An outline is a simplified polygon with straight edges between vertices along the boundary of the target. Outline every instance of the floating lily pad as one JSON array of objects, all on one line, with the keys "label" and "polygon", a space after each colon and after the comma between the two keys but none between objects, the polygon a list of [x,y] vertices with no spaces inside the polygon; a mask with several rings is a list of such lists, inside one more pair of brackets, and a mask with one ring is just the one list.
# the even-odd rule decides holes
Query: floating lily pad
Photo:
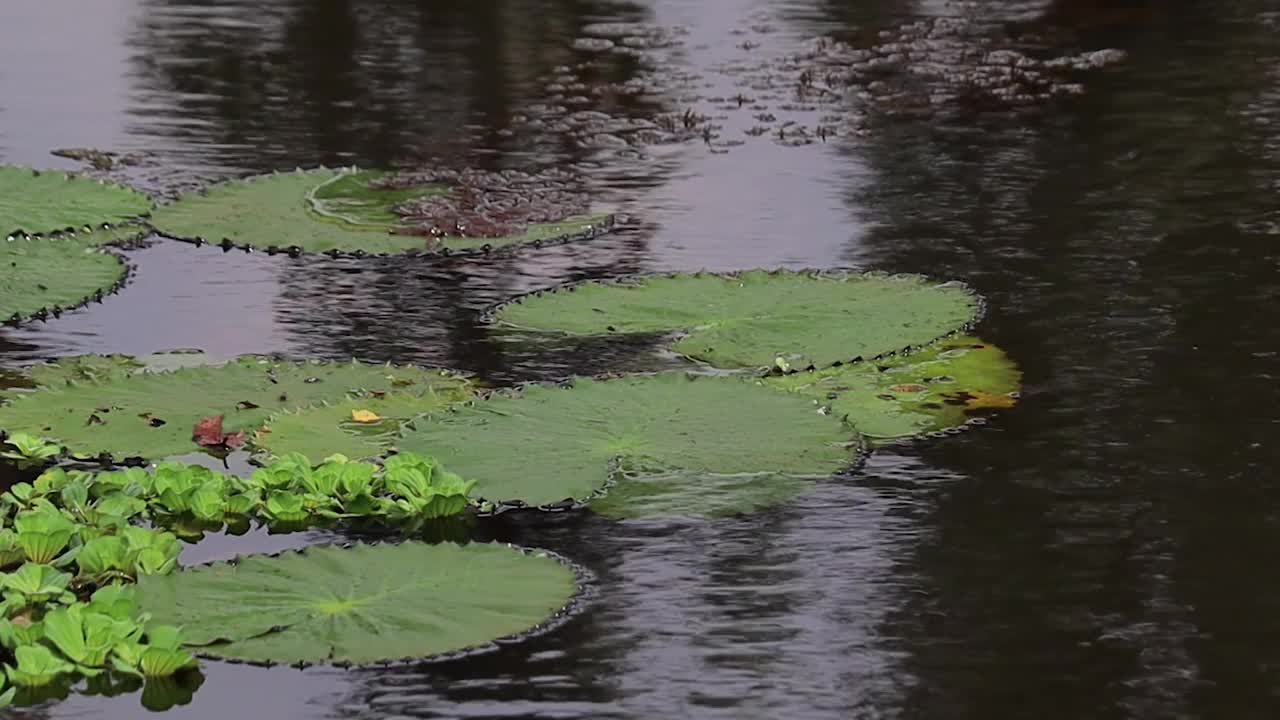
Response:
[{"label": "floating lily pad", "polygon": [[153,224],[165,235],[183,239],[227,240],[238,246],[296,248],[304,252],[382,253],[464,251],[542,241],[553,241],[600,232],[609,225],[609,215],[577,216],[557,222],[529,225],[523,233],[501,237],[426,237],[397,233],[404,228],[391,208],[407,200],[451,192],[446,186],[433,184],[412,188],[373,189],[367,183],[384,175],[377,171],[319,169],[261,176],[217,184],[200,193],[189,193],[153,212]]},{"label": "floating lily pad", "polygon": [[[493,502],[518,502],[536,506],[589,499],[614,479],[620,487],[631,478],[680,478],[665,488],[657,481],[632,494],[644,499],[633,504],[615,500],[607,505],[612,516],[637,516],[664,503],[656,495],[677,493],[681,515],[694,516],[725,512],[723,475],[750,475],[749,483],[775,483],[777,476],[804,477],[827,476],[850,465],[857,436],[839,419],[819,414],[808,399],[780,393],[741,378],[691,378],[680,372],[605,380],[575,379],[570,387],[535,385],[415,420],[397,445],[401,450],[430,454],[451,470],[478,482],[471,495]],[[735,495],[746,509],[756,505],[754,491]],[[707,481],[705,503],[698,482]]]},{"label": "floating lily pad", "polygon": [[91,354],[59,358],[27,368],[27,378],[32,386],[56,387],[81,382],[105,382],[148,371],[165,371],[188,367],[209,366],[225,364],[229,360],[216,360],[198,350],[171,350],[140,356],[117,354]]},{"label": "floating lily pad", "polygon": [[13,166],[0,166],[0,240],[16,231],[32,234],[83,228],[87,224],[97,229],[102,223],[121,223],[146,213],[153,205],[148,197],[134,190],[88,177],[56,171],[39,171]]},{"label": "floating lily pad", "polygon": [[759,380],[765,385],[802,394],[847,420],[859,432],[873,441],[887,441],[963,425],[971,419],[1015,404],[1022,375],[1010,358],[1000,349],[975,337],[958,335],[912,353],[819,371],[796,373]]},{"label": "floating lily pad", "polygon": [[[405,422],[429,412],[441,410],[451,404],[469,399],[472,395],[468,382],[459,378],[451,385],[442,378],[440,382],[413,391],[384,393],[380,396],[364,395],[347,400],[278,414],[268,420],[264,429],[253,442],[256,448],[265,454],[278,456],[298,451],[316,464],[336,452],[355,460],[384,455],[395,442]],[[370,413],[373,417],[365,416],[360,413]]]},{"label": "floating lily pad", "polygon": [[428,657],[482,647],[496,640],[535,631],[569,606],[578,591],[575,572],[553,556],[496,544],[434,545],[412,542],[398,545],[315,547],[274,557],[252,555],[233,564],[218,563],[163,576],[140,577],[138,598],[141,609],[152,614],[152,622],[182,626],[184,640],[195,649],[212,655],[256,661],[365,664],[380,661]]},{"label": "floating lily pad", "polygon": [[[126,278],[128,267],[119,256],[105,252],[101,248],[104,244],[133,240],[145,233],[136,226],[124,226],[111,229],[63,234],[58,237],[0,239],[0,319],[17,320],[44,312],[54,312],[72,308],[112,290]],[[0,171],[0,185],[5,176]],[[0,193],[0,204],[5,201]]]},{"label": "floating lily pad", "polygon": [[869,358],[930,342],[973,323],[980,309],[979,299],[961,284],[931,282],[919,277],[869,274],[752,271],[729,275],[701,273],[643,277],[618,281],[592,281],[532,296],[499,307],[495,319],[519,328],[582,335],[617,333],[683,333],[673,346],[677,352],[722,368],[781,366],[785,369],[819,368],[857,358]]},{"label": "floating lily pad", "polygon": [[7,404],[0,407],[0,426],[6,433],[23,432],[58,440],[77,456],[92,457],[106,452],[116,458],[139,457],[155,459],[199,450],[192,438],[193,427],[200,419],[223,414],[222,432],[256,431],[270,415],[327,401],[340,401],[355,392],[456,385],[457,379],[439,371],[354,362],[289,362],[246,356],[217,367],[190,367],[168,372],[145,372],[123,375],[109,371],[102,381],[85,380],[11,395]]}]

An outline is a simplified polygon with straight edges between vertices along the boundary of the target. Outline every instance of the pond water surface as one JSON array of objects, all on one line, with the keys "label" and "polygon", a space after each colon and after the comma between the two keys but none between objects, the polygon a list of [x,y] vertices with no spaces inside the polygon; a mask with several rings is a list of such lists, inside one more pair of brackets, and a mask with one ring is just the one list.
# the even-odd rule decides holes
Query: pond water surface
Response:
[{"label": "pond water surface", "polygon": [[[505,516],[482,524],[480,535],[557,550],[595,571],[599,595],[587,611],[558,631],[499,652],[445,664],[361,671],[262,669],[205,662],[203,687],[171,716],[186,718],[1224,718],[1275,717],[1280,701],[1280,381],[1280,6],[1267,0],[987,2],[675,0],[432,2],[386,0],[196,1],[160,0],[6,1],[0,9],[0,162],[73,168],[48,150],[75,145],[148,152],[149,161],[124,175],[153,189],[316,163],[380,165],[403,159],[493,168],[575,166],[590,177],[599,202],[628,216],[621,231],[587,242],[465,262],[298,260],[164,242],[130,253],[136,276],[120,294],[46,324],[0,329],[0,366],[83,352],[143,353],[188,346],[224,356],[250,352],[417,362],[463,369],[500,383],[661,364],[649,349],[606,345],[586,355],[522,350],[493,341],[476,319],[484,307],[520,292],[586,277],[693,268],[859,267],[966,280],[990,301],[980,334],[1006,349],[1026,371],[1022,402],[983,429],[875,452],[863,468],[773,510],[713,521],[609,521],[589,514]],[[936,86],[937,104],[889,113],[858,97],[810,110],[789,96],[785,59],[828,33],[866,47],[905,23],[944,17],[975,23],[974,36],[1022,37],[1021,51],[1040,59],[1108,48],[1126,51],[1125,60],[1071,77],[1084,93],[1021,107],[947,100]],[[576,40],[598,21],[642,22],[663,38],[639,58],[617,52],[587,71],[615,83],[648,83],[644,95],[575,93],[563,70],[598,57]],[[538,115],[556,103],[634,123],[691,109],[718,118],[718,137],[651,145]],[[137,695],[71,698],[13,712],[19,717],[136,718],[142,713]],[[322,534],[211,539],[184,557],[195,561],[328,539]],[[796,147],[794,125],[754,137],[750,113],[788,116],[815,135]],[[726,109],[741,92],[762,108]]]}]

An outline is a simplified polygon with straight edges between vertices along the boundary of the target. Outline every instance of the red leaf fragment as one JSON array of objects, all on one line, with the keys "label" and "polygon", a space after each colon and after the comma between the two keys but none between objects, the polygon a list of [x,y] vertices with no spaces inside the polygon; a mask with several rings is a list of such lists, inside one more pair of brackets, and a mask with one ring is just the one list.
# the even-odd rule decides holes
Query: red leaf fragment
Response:
[{"label": "red leaf fragment", "polygon": [[225,435],[222,430],[223,414],[201,418],[195,425],[192,434],[192,439],[202,447],[218,447],[223,445]]},{"label": "red leaf fragment", "polygon": [[223,449],[236,449],[242,447],[246,440],[246,431],[238,431],[230,433],[225,433],[222,428],[224,417],[222,414],[201,418],[193,428],[192,438],[200,447]]}]

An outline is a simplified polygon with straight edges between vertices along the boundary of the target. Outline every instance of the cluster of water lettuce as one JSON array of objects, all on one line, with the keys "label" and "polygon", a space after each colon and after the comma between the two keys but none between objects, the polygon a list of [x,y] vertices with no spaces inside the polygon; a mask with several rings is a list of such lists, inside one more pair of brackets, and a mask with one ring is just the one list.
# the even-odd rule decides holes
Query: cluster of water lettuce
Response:
[{"label": "cluster of water lettuce", "polygon": [[[177,536],[165,528],[189,518],[208,523],[257,520],[264,523],[295,523],[318,517],[438,518],[463,512],[472,485],[428,458],[407,454],[390,456],[380,465],[351,461],[337,454],[315,467],[300,454],[291,454],[255,471],[248,479],[172,462],[159,464],[153,472],[132,468],[95,473],[53,466],[30,483],[18,482],[0,497],[0,638],[8,683],[17,686],[44,686],[70,674],[94,677],[108,670],[145,677],[164,677],[196,666],[194,655],[184,649],[179,627],[152,624],[138,609],[131,584],[141,575],[165,575],[175,570],[181,546]],[[29,436],[11,436],[5,455],[36,463],[50,458],[51,444]],[[10,687],[0,699],[9,703],[17,687]]]}]

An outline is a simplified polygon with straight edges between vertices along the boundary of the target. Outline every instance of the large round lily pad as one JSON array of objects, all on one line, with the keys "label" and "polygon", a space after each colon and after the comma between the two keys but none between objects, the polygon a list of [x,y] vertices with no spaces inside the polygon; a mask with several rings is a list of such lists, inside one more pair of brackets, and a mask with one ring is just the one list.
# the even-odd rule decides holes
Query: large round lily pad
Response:
[{"label": "large round lily pad", "polygon": [[0,320],[17,320],[47,311],[51,312],[77,306],[116,287],[127,276],[127,266],[119,256],[105,252],[100,248],[105,244],[136,239],[145,232],[135,225],[86,232],[60,233],[58,237],[0,239]]},{"label": "large round lily pad", "polygon": [[27,393],[15,393],[0,409],[0,429],[8,433],[21,432],[57,439],[77,455],[92,457],[106,452],[116,458],[137,457],[156,459],[200,450],[192,438],[193,426],[204,417],[224,415],[222,430],[230,434],[241,430],[251,435],[274,413],[347,398],[349,394],[421,387],[454,388],[464,381],[440,371],[355,362],[291,362],[249,356],[214,367],[189,367],[167,372],[142,372],[124,374],[107,362],[103,380],[72,380],[65,385],[44,386]]},{"label": "large round lily pad", "polygon": [[1009,357],[997,347],[972,336],[957,336],[942,341],[913,353],[823,370],[760,379],[765,385],[802,394],[821,406],[829,406],[834,414],[842,416],[871,442],[884,442],[963,425],[971,419],[1014,404],[1022,375]]},{"label": "large round lily pad", "polygon": [[519,328],[584,335],[615,333],[683,333],[673,347],[677,352],[722,368],[781,366],[787,369],[819,368],[854,359],[862,359],[932,342],[975,321],[981,302],[962,284],[932,282],[919,277],[870,274],[753,271],[727,275],[703,273],[645,277],[616,281],[592,281],[532,296],[499,307],[495,319]]},{"label": "large round lily pad", "polygon": [[426,237],[397,233],[401,223],[391,208],[407,200],[451,192],[447,186],[435,184],[412,188],[374,189],[368,183],[384,174],[377,171],[320,169],[260,176],[217,184],[199,193],[189,193],[153,212],[153,223],[163,234],[182,239],[203,239],[214,242],[228,241],[239,246],[294,248],[307,252],[385,253],[463,251],[561,239],[600,231],[611,221],[608,215],[570,217],[558,222],[529,225],[521,234],[499,237]]},{"label": "large round lily pad", "polygon": [[[604,380],[575,379],[570,387],[536,385],[415,420],[398,443],[399,449],[430,455],[464,477],[478,481],[471,494],[492,502],[517,501],[536,506],[589,498],[615,479],[620,497],[634,487],[638,503],[608,502],[609,514],[620,517],[643,515],[657,507],[662,513],[697,516],[726,512],[724,477],[737,475],[743,486],[776,482],[778,477],[827,476],[850,465],[856,434],[837,418],[821,415],[809,400],[766,388],[746,379],[726,377],[692,378],[680,372]],[[755,508],[758,489],[732,495],[741,501],[738,510]],[[631,484],[647,478],[673,478],[679,482],[647,484],[644,491]]]},{"label": "large round lily pad", "polygon": [[454,384],[439,383],[399,392],[361,395],[344,401],[284,412],[270,418],[254,442],[255,448],[265,454],[279,456],[292,452],[301,453],[317,464],[336,452],[355,460],[373,458],[384,454],[395,442],[405,422],[472,397],[470,386],[461,380]]},{"label": "large round lily pad", "polygon": [[30,234],[44,234],[69,228],[80,229],[87,225],[97,228],[103,223],[120,223],[146,213],[153,205],[148,197],[134,190],[88,177],[57,171],[36,171],[23,167],[0,166],[0,240],[18,230]]},{"label": "large round lily pad", "polygon": [[533,631],[569,606],[577,592],[575,572],[555,557],[496,544],[434,545],[412,542],[398,545],[318,546],[276,557],[250,556],[234,564],[218,563],[163,576],[140,577],[138,598],[141,611],[152,613],[152,622],[182,626],[184,641],[206,654],[263,662],[324,662],[362,664],[397,659],[422,658],[481,647],[495,640]]}]

